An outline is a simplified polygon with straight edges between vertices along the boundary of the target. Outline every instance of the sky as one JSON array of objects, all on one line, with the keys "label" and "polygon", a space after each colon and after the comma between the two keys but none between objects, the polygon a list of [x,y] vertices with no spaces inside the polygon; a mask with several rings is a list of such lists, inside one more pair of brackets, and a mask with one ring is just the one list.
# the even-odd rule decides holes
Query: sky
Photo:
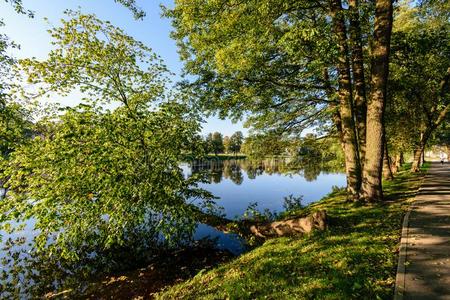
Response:
[{"label": "sky", "polygon": [[[138,0],[137,3],[146,13],[144,20],[135,20],[129,10],[111,0],[23,0],[24,8],[34,11],[34,18],[30,18],[25,15],[17,14],[9,3],[0,0],[0,17],[5,23],[5,27],[0,27],[0,33],[4,33],[13,41],[21,46],[20,50],[11,53],[18,58],[35,57],[39,59],[45,59],[48,53],[52,49],[51,40],[47,30],[60,24],[60,20],[64,17],[63,11],[67,9],[79,10],[83,13],[93,13],[103,20],[108,20],[113,24],[121,28],[129,35],[151,47],[155,53],[161,56],[167,66],[175,74],[173,81],[179,80],[182,72],[183,64],[179,58],[175,41],[170,38],[170,33],[172,29],[170,20],[161,17],[161,11],[160,4],[170,7],[174,6],[172,0]],[[228,136],[240,129],[245,135],[248,131],[242,126],[242,122],[235,124],[228,120],[222,120],[211,116],[203,126],[203,134],[218,131]],[[75,105],[79,97],[72,96],[60,100],[63,105]]]}]

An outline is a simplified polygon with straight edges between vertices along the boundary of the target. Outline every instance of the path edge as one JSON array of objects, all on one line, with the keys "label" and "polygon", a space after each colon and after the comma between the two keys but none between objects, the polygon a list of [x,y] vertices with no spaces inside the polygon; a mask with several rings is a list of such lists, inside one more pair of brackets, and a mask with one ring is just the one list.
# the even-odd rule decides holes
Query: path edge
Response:
[{"label": "path edge", "polygon": [[397,269],[394,294],[393,300],[403,300],[405,292],[406,267],[407,249],[408,242],[409,224],[409,218],[411,213],[416,207],[417,199],[416,199],[422,190],[422,186],[428,174],[428,170],[423,179],[421,185],[418,190],[404,217],[402,225],[401,239],[400,242],[398,262]]},{"label": "path edge", "polygon": [[403,300],[405,289],[406,265],[405,265],[407,254],[408,235],[409,227],[409,217],[414,205],[415,200],[411,205],[404,217],[402,225],[401,239],[400,242],[398,262],[397,268],[396,279],[395,283],[394,300]]}]

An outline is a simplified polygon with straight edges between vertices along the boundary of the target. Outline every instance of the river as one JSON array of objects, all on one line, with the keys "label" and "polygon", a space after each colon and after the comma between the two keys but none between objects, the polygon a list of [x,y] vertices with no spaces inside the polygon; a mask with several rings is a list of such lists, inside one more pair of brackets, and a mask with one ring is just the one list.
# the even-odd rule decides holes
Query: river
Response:
[{"label": "river", "polygon": [[[209,183],[199,185],[217,197],[216,203],[224,209],[225,216],[231,219],[241,217],[252,203],[256,203],[259,211],[267,210],[271,212],[280,212],[284,210],[284,199],[291,196],[297,198],[302,196],[301,205],[307,205],[320,199],[332,191],[333,186],[342,187],[346,184],[345,175],[337,171],[323,170],[320,163],[314,164],[309,164],[309,167],[295,168],[284,159],[267,159],[254,161],[245,159],[227,160],[212,159],[205,161],[182,165],[186,176],[196,172],[207,172],[209,179]],[[226,249],[236,254],[242,253],[246,249],[236,235],[224,234],[206,225],[199,225],[195,235],[196,239],[211,237],[217,239],[219,248]]]}]

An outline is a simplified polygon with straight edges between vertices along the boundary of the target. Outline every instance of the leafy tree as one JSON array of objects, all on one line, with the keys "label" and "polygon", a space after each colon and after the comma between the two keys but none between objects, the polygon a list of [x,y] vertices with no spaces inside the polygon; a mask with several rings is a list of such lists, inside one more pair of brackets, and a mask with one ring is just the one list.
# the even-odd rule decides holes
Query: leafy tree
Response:
[{"label": "leafy tree", "polygon": [[266,156],[275,156],[283,154],[290,143],[285,139],[281,139],[278,135],[270,134],[256,134],[246,137],[241,147],[241,151],[251,158],[263,158]]},{"label": "leafy tree", "polygon": [[5,2],[10,4],[15,10],[17,13],[22,14],[26,14],[30,17],[33,17],[34,15],[35,14],[31,11],[26,9],[25,8],[23,5],[22,0],[5,0]]},{"label": "leafy tree", "polygon": [[240,152],[242,144],[244,139],[243,135],[241,131],[237,131],[232,135],[230,139],[229,150],[235,154],[236,156],[236,153]]},{"label": "leafy tree", "polygon": [[209,144],[209,148],[216,156],[220,153],[223,153],[224,149],[222,134],[218,132],[216,132],[208,134],[207,139],[207,143]]},{"label": "leafy tree", "polygon": [[[181,57],[185,62],[185,71],[196,79],[183,85],[187,88],[192,88],[199,102],[206,111],[238,118],[249,115],[247,122],[257,130],[298,137],[305,128],[313,126],[327,128],[334,127],[328,133],[339,137],[344,151],[349,195],[357,199],[359,195],[369,201],[382,199],[381,178],[381,160],[383,152],[383,115],[386,96],[389,50],[393,8],[391,0],[363,1],[348,1],[348,10],[344,8],[342,1],[220,1],[176,0],[174,9],[164,11],[166,15],[172,18],[175,29],[173,36],[179,42]],[[367,71],[371,72],[369,86],[363,73]]]},{"label": "leafy tree", "polygon": [[[69,12],[71,19],[63,21],[61,27],[50,30],[55,46],[45,61],[26,59],[21,61],[21,68],[31,84],[38,86],[39,96],[49,91],[66,94],[75,89],[83,91],[86,96],[84,103],[74,108],[66,108],[58,115],[51,115],[40,122],[41,131],[31,142],[13,152],[6,173],[10,178],[7,184],[9,191],[4,201],[0,201],[0,228],[9,232],[21,228],[14,225],[34,218],[37,236],[34,240],[34,252],[76,264],[79,271],[82,265],[76,263],[88,260],[93,251],[101,255],[118,246],[138,244],[143,250],[158,245],[173,245],[188,240],[195,229],[197,208],[186,202],[190,198],[208,199],[211,195],[196,187],[198,175],[185,179],[179,165],[186,151],[195,149],[200,128],[197,116],[186,107],[166,95],[165,88],[167,70],[158,57],[146,46],[127,35],[120,29],[91,15]],[[106,109],[102,104],[113,104],[117,107]],[[27,281],[23,288],[34,288]]]},{"label": "leafy tree", "polygon": [[230,138],[229,136],[225,136],[223,139],[224,151],[225,153],[229,153],[231,151],[230,148]]}]

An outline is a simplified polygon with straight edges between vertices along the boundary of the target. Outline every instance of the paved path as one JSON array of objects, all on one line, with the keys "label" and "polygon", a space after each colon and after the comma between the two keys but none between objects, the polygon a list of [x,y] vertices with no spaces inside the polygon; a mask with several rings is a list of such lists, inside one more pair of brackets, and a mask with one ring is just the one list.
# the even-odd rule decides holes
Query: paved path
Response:
[{"label": "paved path", "polygon": [[405,218],[399,262],[396,287],[396,299],[450,299],[450,162],[442,165],[438,162],[433,162],[420,190],[409,216]]}]

